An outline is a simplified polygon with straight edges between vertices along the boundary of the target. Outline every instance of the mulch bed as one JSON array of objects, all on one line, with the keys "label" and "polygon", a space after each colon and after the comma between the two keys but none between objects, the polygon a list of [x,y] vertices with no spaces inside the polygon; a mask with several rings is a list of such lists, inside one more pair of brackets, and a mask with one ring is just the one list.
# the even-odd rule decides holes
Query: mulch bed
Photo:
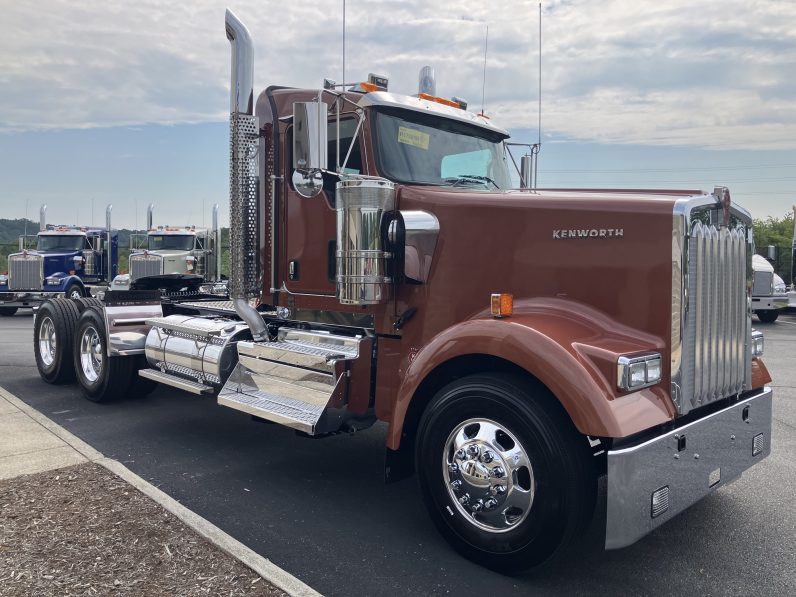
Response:
[{"label": "mulch bed", "polygon": [[110,594],[204,596],[209,595],[239,596],[285,595],[247,567],[205,540],[149,498],[103,467],[93,464],[85,464],[42,473],[0,481],[0,595],[106,595]]}]

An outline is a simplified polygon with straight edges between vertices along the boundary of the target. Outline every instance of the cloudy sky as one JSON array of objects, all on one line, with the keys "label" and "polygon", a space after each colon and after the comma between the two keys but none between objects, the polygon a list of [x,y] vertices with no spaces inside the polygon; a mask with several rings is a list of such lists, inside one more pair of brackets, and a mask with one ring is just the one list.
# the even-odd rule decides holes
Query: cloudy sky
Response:
[{"label": "cloudy sky", "polygon": [[[142,224],[147,202],[156,202],[158,222],[200,224],[213,202],[226,203],[229,48],[223,29],[224,2],[210,0],[183,2],[84,0],[21,2],[3,1],[4,34],[0,39],[0,217],[36,216],[40,202],[48,202],[52,221],[101,222],[104,204],[113,201],[118,225]],[[796,200],[796,62],[796,1],[552,0],[543,2],[542,152],[538,166],[542,186],[634,186],[705,188],[724,183],[758,217],[785,214]],[[485,31],[489,26],[485,111],[519,140],[532,141],[537,137],[538,2],[512,1],[348,0],[346,70],[349,81],[374,72],[389,76],[392,91],[416,93],[418,69],[428,63],[436,68],[438,94],[464,97],[480,109]],[[228,4],[249,27],[255,42],[255,83],[258,90],[272,84],[318,87],[324,77],[342,79],[342,0],[229,0]]]}]

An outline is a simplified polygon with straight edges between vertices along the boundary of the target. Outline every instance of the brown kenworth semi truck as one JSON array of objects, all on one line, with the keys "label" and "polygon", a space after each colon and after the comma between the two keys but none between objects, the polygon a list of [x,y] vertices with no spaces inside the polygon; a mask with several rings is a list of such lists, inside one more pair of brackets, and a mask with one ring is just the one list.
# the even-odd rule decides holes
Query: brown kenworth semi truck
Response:
[{"label": "brown kenworth semi truck", "polygon": [[[326,81],[322,89],[270,87],[254,99],[252,45],[247,28],[228,11],[225,30],[232,46],[230,210],[231,224],[231,301],[204,295],[184,277],[106,293],[102,301],[55,299],[41,306],[35,319],[35,356],[43,379],[55,383],[76,376],[88,399],[102,400],[127,392],[146,393],[157,381],[198,395],[216,396],[217,404],[315,436],[362,430],[381,420],[386,423],[386,478],[391,481],[415,473],[432,520],[455,549],[480,564],[502,571],[524,570],[550,560],[579,539],[594,516],[605,516],[605,548],[626,547],[766,457],[770,452],[772,400],[761,335],[751,329],[752,219],[721,186],[710,192],[647,190],[532,190],[524,167],[521,188],[512,190],[506,132],[458,100],[390,92],[383,76],[353,86]],[[605,486],[605,499],[597,500],[598,486]]]}]

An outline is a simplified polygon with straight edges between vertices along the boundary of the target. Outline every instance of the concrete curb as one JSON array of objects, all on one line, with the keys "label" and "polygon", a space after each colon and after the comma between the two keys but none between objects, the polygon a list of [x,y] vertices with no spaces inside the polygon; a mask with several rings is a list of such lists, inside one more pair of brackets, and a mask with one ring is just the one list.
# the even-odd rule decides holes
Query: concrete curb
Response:
[{"label": "concrete curb", "polygon": [[118,462],[107,457],[0,386],[0,395],[32,419],[55,435],[82,455],[89,461],[104,467],[130,484],[153,500],[201,536],[226,553],[246,565],[263,578],[292,597],[321,597],[319,593],[270,561],[255,552],[210,522],[189,509]]}]

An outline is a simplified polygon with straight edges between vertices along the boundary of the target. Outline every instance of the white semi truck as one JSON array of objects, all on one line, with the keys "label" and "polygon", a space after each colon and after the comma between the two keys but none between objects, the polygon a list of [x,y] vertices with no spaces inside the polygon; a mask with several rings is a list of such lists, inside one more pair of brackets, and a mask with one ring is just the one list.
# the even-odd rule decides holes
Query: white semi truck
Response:
[{"label": "white semi truck", "polygon": [[788,307],[788,292],[783,280],[775,272],[773,267],[766,258],[756,254],[752,258],[752,265],[754,273],[752,297],[752,309],[760,321],[766,323],[773,323],[778,317],[781,309]]},{"label": "white semi truck", "polygon": [[202,276],[204,282],[219,282],[221,278],[221,235],[218,220],[218,205],[213,205],[211,229],[193,226],[174,226],[162,225],[155,227],[153,223],[154,204],[149,204],[147,218],[146,249],[134,249],[131,242],[131,251],[129,259],[129,271],[131,282],[143,277],[173,274],[196,275]]}]

